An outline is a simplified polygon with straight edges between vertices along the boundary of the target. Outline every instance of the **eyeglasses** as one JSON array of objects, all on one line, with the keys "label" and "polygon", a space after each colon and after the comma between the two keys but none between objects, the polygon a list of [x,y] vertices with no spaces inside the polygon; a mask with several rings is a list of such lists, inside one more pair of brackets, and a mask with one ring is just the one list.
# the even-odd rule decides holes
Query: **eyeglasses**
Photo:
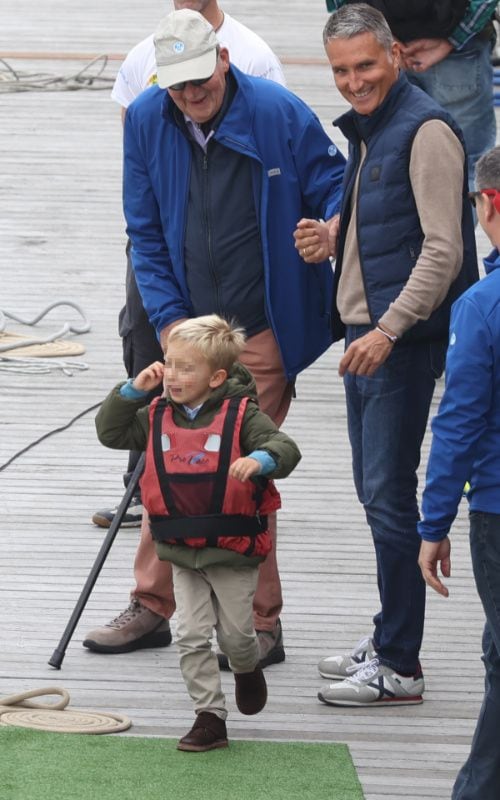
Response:
[{"label": "eyeglasses", "polygon": [[191,84],[194,86],[198,87],[203,85],[210,80],[213,76],[213,74],[206,78],[189,80],[176,83],[168,87],[169,90],[176,91],[182,91],[186,88],[187,84]]},{"label": "eyeglasses", "polygon": [[479,191],[469,192],[468,194],[468,198],[475,209],[476,205],[477,198],[484,194],[490,197],[495,198],[500,195],[500,191],[493,189],[483,189]]}]

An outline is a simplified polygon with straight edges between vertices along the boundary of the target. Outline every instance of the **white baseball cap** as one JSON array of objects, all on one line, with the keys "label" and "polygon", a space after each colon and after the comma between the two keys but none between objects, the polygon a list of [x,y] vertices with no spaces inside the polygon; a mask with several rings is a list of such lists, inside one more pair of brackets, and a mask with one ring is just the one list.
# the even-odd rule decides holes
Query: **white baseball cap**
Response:
[{"label": "white baseball cap", "polygon": [[162,88],[167,88],[178,83],[209,78],[214,73],[217,61],[217,51],[218,41],[213,28],[203,16],[197,12],[190,9],[182,9],[169,14],[161,20],[154,34],[154,40],[157,71],[157,83]]}]

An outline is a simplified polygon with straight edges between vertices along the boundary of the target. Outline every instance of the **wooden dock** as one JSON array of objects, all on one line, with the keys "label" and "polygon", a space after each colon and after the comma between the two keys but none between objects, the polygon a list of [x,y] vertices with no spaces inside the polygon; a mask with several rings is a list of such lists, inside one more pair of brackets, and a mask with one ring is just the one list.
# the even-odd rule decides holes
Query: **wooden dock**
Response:
[{"label": "wooden dock", "polygon": [[[116,319],[124,298],[125,240],[121,204],[121,130],[119,110],[105,89],[0,94],[0,309],[31,317],[54,300],[69,299],[81,305],[91,322],[91,331],[79,338],[87,352],[73,361],[88,364],[88,370],[31,375],[0,372],[0,466],[45,434],[54,432],[1,471],[0,562],[0,696],[53,684],[67,687],[75,707],[118,710],[133,718],[130,735],[179,736],[191,725],[192,708],[179,673],[175,647],[116,656],[93,655],[80,646],[86,631],[124,610],[133,580],[132,567],[139,531],[127,530],[119,534],[59,673],[47,666],[106,533],[89,522],[94,511],[120,500],[126,455],[106,450],[95,439],[92,406],[100,402],[111,386],[124,375]],[[287,662],[266,670],[271,700],[258,718],[243,718],[234,706],[231,675],[222,678],[230,700],[229,732],[235,738],[347,742],[368,800],[447,799],[457,770],[466,756],[484,688],[480,646],[483,616],[470,569],[465,503],[453,532],[453,573],[448,601],[430,594],[422,659],[427,687],[423,706],[394,709],[333,709],[315,698],[322,681],[315,666],[322,655],[348,649],[367,631],[377,606],[374,557],[369,533],[353,489],[342,384],[337,374],[340,344],[301,376],[286,428],[299,442],[304,459],[294,475],[280,486],[285,506],[280,515],[279,559],[285,602],[282,618],[286,641]],[[71,75],[81,69],[88,55],[113,54],[103,75],[110,79],[116,74],[120,55],[153,30],[166,5],[158,2],[75,0],[70,8],[61,0],[20,3],[3,0],[0,30],[0,55],[15,71]],[[345,105],[335,91],[320,40],[326,15],[323,0],[240,3],[226,0],[223,8],[265,37],[283,60],[289,87],[313,106],[326,128]],[[63,308],[55,311],[36,328],[48,334],[77,316]],[[484,235],[477,233],[480,255],[489,251]],[[7,330],[26,333],[18,323],[8,321]],[[68,429],[56,432],[82,414]]]}]

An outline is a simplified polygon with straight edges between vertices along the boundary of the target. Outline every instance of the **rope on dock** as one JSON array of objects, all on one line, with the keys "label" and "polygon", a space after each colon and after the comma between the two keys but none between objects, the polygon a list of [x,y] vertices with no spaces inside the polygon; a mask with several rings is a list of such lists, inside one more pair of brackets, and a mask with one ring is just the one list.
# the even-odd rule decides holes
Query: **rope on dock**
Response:
[{"label": "rope on dock", "polygon": [[[130,718],[124,715],[108,712],[79,709],[67,709],[71,697],[66,689],[58,687],[49,687],[45,689],[35,689],[18,694],[0,698],[0,725],[4,726],[8,725],[12,726],[63,733],[96,734],[113,733],[127,730],[132,724]],[[55,702],[32,702],[31,697],[58,695],[62,698]]]},{"label": "rope on dock", "polygon": [[[0,371],[30,374],[45,373],[55,370],[61,370],[66,374],[71,376],[74,370],[88,370],[88,365],[82,362],[70,363],[54,357],[80,355],[86,350],[82,345],[62,339],[67,333],[80,334],[87,333],[91,328],[90,323],[80,305],[70,300],[63,299],[55,301],[47,306],[32,318],[27,319],[14,312],[0,309]],[[65,322],[62,327],[55,332],[46,336],[26,336],[19,334],[5,331],[5,327],[7,318],[27,326],[34,326],[53,309],[60,306],[67,306],[77,311],[83,320],[79,323],[71,322]]]},{"label": "rope on dock", "polygon": [[0,93],[35,91],[56,91],[85,89],[96,90],[110,89],[114,83],[115,77],[107,77],[102,75],[108,63],[108,55],[98,55],[76,72],[67,75],[44,73],[33,73],[16,70],[4,59],[0,58],[0,79]]}]

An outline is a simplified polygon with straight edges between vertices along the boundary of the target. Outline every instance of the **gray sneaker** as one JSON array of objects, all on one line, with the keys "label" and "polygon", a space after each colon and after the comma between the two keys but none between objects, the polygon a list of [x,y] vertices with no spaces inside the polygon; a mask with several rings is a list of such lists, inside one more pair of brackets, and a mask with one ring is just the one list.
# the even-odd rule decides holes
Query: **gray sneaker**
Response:
[{"label": "gray sneaker", "polygon": [[318,668],[320,675],[325,678],[332,680],[342,680],[355,672],[364,664],[376,655],[371,637],[367,636],[360,640],[351,652],[340,655],[324,657],[319,661]]},{"label": "gray sneaker", "polygon": [[424,680],[420,668],[416,675],[408,677],[399,674],[389,667],[380,664],[378,658],[374,658],[357,669],[353,674],[341,682],[324,686],[318,694],[318,699],[325,703],[336,706],[353,706],[394,707],[405,705],[419,704],[423,702]]},{"label": "gray sneaker", "polygon": [[[282,624],[278,618],[274,631],[256,631],[260,657],[259,666],[263,669],[270,665],[280,663],[285,660],[285,652],[283,644]],[[223,653],[219,651],[217,656],[220,669],[226,671],[230,670],[229,662],[227,656]]]},{"label": "gray sneaker", "polygon": [[[132,528],[141,526],[142,519],[144,508],[143,510],[142,502],[140,497],[134,497],[131,501],[129,507],[124,515],[120,525],[121,528]],[[118,506],[113,508],[97,511],[92,517],[92,522],[99,527],[109,528],[118,510]]]},{"label": "gray sneaker", "polygon": [[97,628],[89,632],[83,642],[83,646],[94,652],[109,654],[120,654],[134,651],[138,649],[167,647],[172,640],[169,622],[162,616],[151,611],[141,604],[137,599],[133,598],[127,609],[103,627]]}]

